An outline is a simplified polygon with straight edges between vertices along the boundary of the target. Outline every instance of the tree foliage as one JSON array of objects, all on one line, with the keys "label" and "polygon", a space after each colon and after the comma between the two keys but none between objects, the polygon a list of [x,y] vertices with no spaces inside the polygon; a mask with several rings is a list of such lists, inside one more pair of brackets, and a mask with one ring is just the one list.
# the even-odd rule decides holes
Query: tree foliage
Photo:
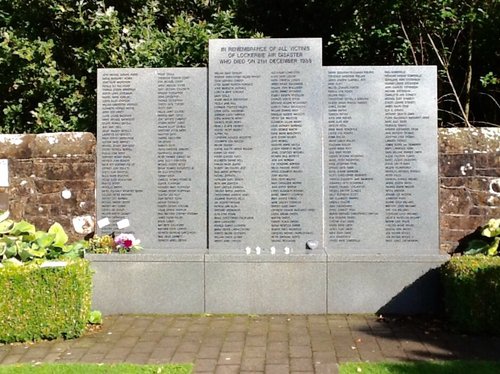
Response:
[{"label": "tree foliage", "polygon": [[96,69],[102,67],[161,67],[206,65],[208,40],[212,38],[250,37],[263,34],[272,37],[322,37],[324,44],[324,65],[338,65],[435,64],[439,69],[439,105],[441,126],[481,125],[498,124],[500,115],[500,52],[498,47],[500,38],[500,0],[336,0],[80,0],[0,0],[0,132],[95,131]]},{"label": "tree foliage", "polygon": [[438,65],[439,70],[439,102],[441,126],[458,126],[470,124],[478,126],[498,124],[500,119],[500,87],[499,83],[500,49],[500,0],[494,0],[337,0],[273,0],[221,0],[224,5],[234,7],[236,14],[236,21],[244,27],[255,26],[265,34],[274,37],[295,37],[314,36],[324,38],[324,65],[359,65],[426,64]]},{"label": "tree foliage", "polygon": [[40,0],[13,0],[0,2],[0,84],[1,108],[0,115],[1,133],[73,131],[95,131],[96,95],[96,70],[102,67],[155,67],[194,66],[207,64],[208,38],[220,38],[249,37],[253,35],[234,24],[232,12],[218,10],[205,3],[189,1],[169,1],[160,3],[153,0],[144,1]]}]

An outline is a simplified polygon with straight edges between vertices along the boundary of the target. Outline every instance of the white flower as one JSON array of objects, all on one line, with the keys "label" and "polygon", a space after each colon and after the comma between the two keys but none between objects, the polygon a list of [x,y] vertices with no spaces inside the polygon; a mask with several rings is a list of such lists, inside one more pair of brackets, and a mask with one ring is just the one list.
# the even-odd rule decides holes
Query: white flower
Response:
[{"label": "white flower", "polygon": [[110,7],[107,9],[106,10],[105,15],[109,17],[113,15],[114,11],[114,7],[110,6],[112,7]]}]

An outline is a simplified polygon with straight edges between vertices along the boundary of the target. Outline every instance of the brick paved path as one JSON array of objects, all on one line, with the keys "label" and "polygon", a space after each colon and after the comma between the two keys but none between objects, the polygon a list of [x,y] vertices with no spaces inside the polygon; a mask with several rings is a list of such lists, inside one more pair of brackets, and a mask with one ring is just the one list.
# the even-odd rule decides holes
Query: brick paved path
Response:
[{"label": "brick paved path", "polygon": [[442,330],[437,323],[419,320],[382,321],[373,316],[306,315],[277,316],[113,316],[105,318],[101,331],[88,333],[80,339],[48,341],[29,344],[0,345],[0,364],[24,362],[118,362],[145,363],[190,362],[195,363],[195,373],[337,373],[337,363],[349,361],[416,360],[445,359],[481,359],[500,360],[500,337],[477,337],[453,334]]}]

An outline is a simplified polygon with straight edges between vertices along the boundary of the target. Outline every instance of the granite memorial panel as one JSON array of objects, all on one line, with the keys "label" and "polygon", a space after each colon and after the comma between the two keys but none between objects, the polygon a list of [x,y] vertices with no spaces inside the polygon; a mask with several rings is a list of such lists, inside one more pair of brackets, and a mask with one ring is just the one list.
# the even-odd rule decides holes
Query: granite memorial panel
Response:
[{"label": "granite memorial panel", "polygon": [[130,228],[124,228],[124,232],[133,232],[142,242],[142,246],[151,249],[168,249],[207,248],[206,153],[207,74],[205,68],[164,68],[158,69],[99,69],[98,78],[97,219],[109,220],[110,224],[99,231],[106,233],[119,231],[115,223],[122,222],[122,226],[127,226],[126,219],[130,224]]},{"label": "granite memorial panel", "polygon": [[325,243],[329,252],[350,254],[363,253],[419,254],[436,253],[439,247],[438,232],[437,107],[436,66],[364,66],[360,67],[324,67],[323,89],[324,93],[324,123]]},{"label": "granite memorial panel", "polygon": [[210,40],[209,46],[209,250],[242,250],[248,246],[252,248],[259,246],[265,251],[274,246],[279,252],[288,247],[292,250],[305,248],[307,241],[314,246],[322,246],[322,184],[321,165],[322,161],[321,88],[322,43],[320,39],[235,39],[231,40]]}]

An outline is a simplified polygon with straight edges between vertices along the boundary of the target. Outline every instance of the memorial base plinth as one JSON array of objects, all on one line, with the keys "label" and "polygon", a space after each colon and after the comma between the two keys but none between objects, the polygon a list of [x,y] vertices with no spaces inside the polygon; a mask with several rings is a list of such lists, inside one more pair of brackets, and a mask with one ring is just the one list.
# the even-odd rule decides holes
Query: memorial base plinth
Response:
[{"label": "memorial base plinth", "polygon": [[324,250],[305,251],[301,253],[266,255],[239,255],[219,253],[205,255],[206,287],[206,312],[211,313],[274,314],[286,313],[303,314],[322,314],[326,312],[327,259]]},{"label": "memorial base plinth", "polygon": [[336,255],[328,254],[328,313],[354,313],[409,314],[434,313],[439,311],[441,300],[441,290],[439,276],[439,267],[448,260],[449,255],[418,255],[412,256],[404,255]]},{"label": "memorial base plinth", "polygon": [[91,267],[95,272],[93,276],[93,297],[92,308],[96,309],[107,315],[114,314],[144,313],[159,314],[188,314],[204,312],[204,258],[205,250],[179,254],[168,254],[151,251],[145,251],[134,254],[85,255],[91,263]]},{"label": "memorial base plinth", "polygon": [[449,257],[444,255],[397,256],[391,255],[348,255],[328,254],[320,249],[298,253],[250,255],[199,250],[184,250],[172,253],[148,250],[135,254],[86,255],[95,273],[93,282],[94,290],[92,307],[106,314],[148,313],[155,314],[188,314],[211,313],[264,314],[389,313],[409,314],[430,313],[438,311],[441,297],[438,269]]}]

